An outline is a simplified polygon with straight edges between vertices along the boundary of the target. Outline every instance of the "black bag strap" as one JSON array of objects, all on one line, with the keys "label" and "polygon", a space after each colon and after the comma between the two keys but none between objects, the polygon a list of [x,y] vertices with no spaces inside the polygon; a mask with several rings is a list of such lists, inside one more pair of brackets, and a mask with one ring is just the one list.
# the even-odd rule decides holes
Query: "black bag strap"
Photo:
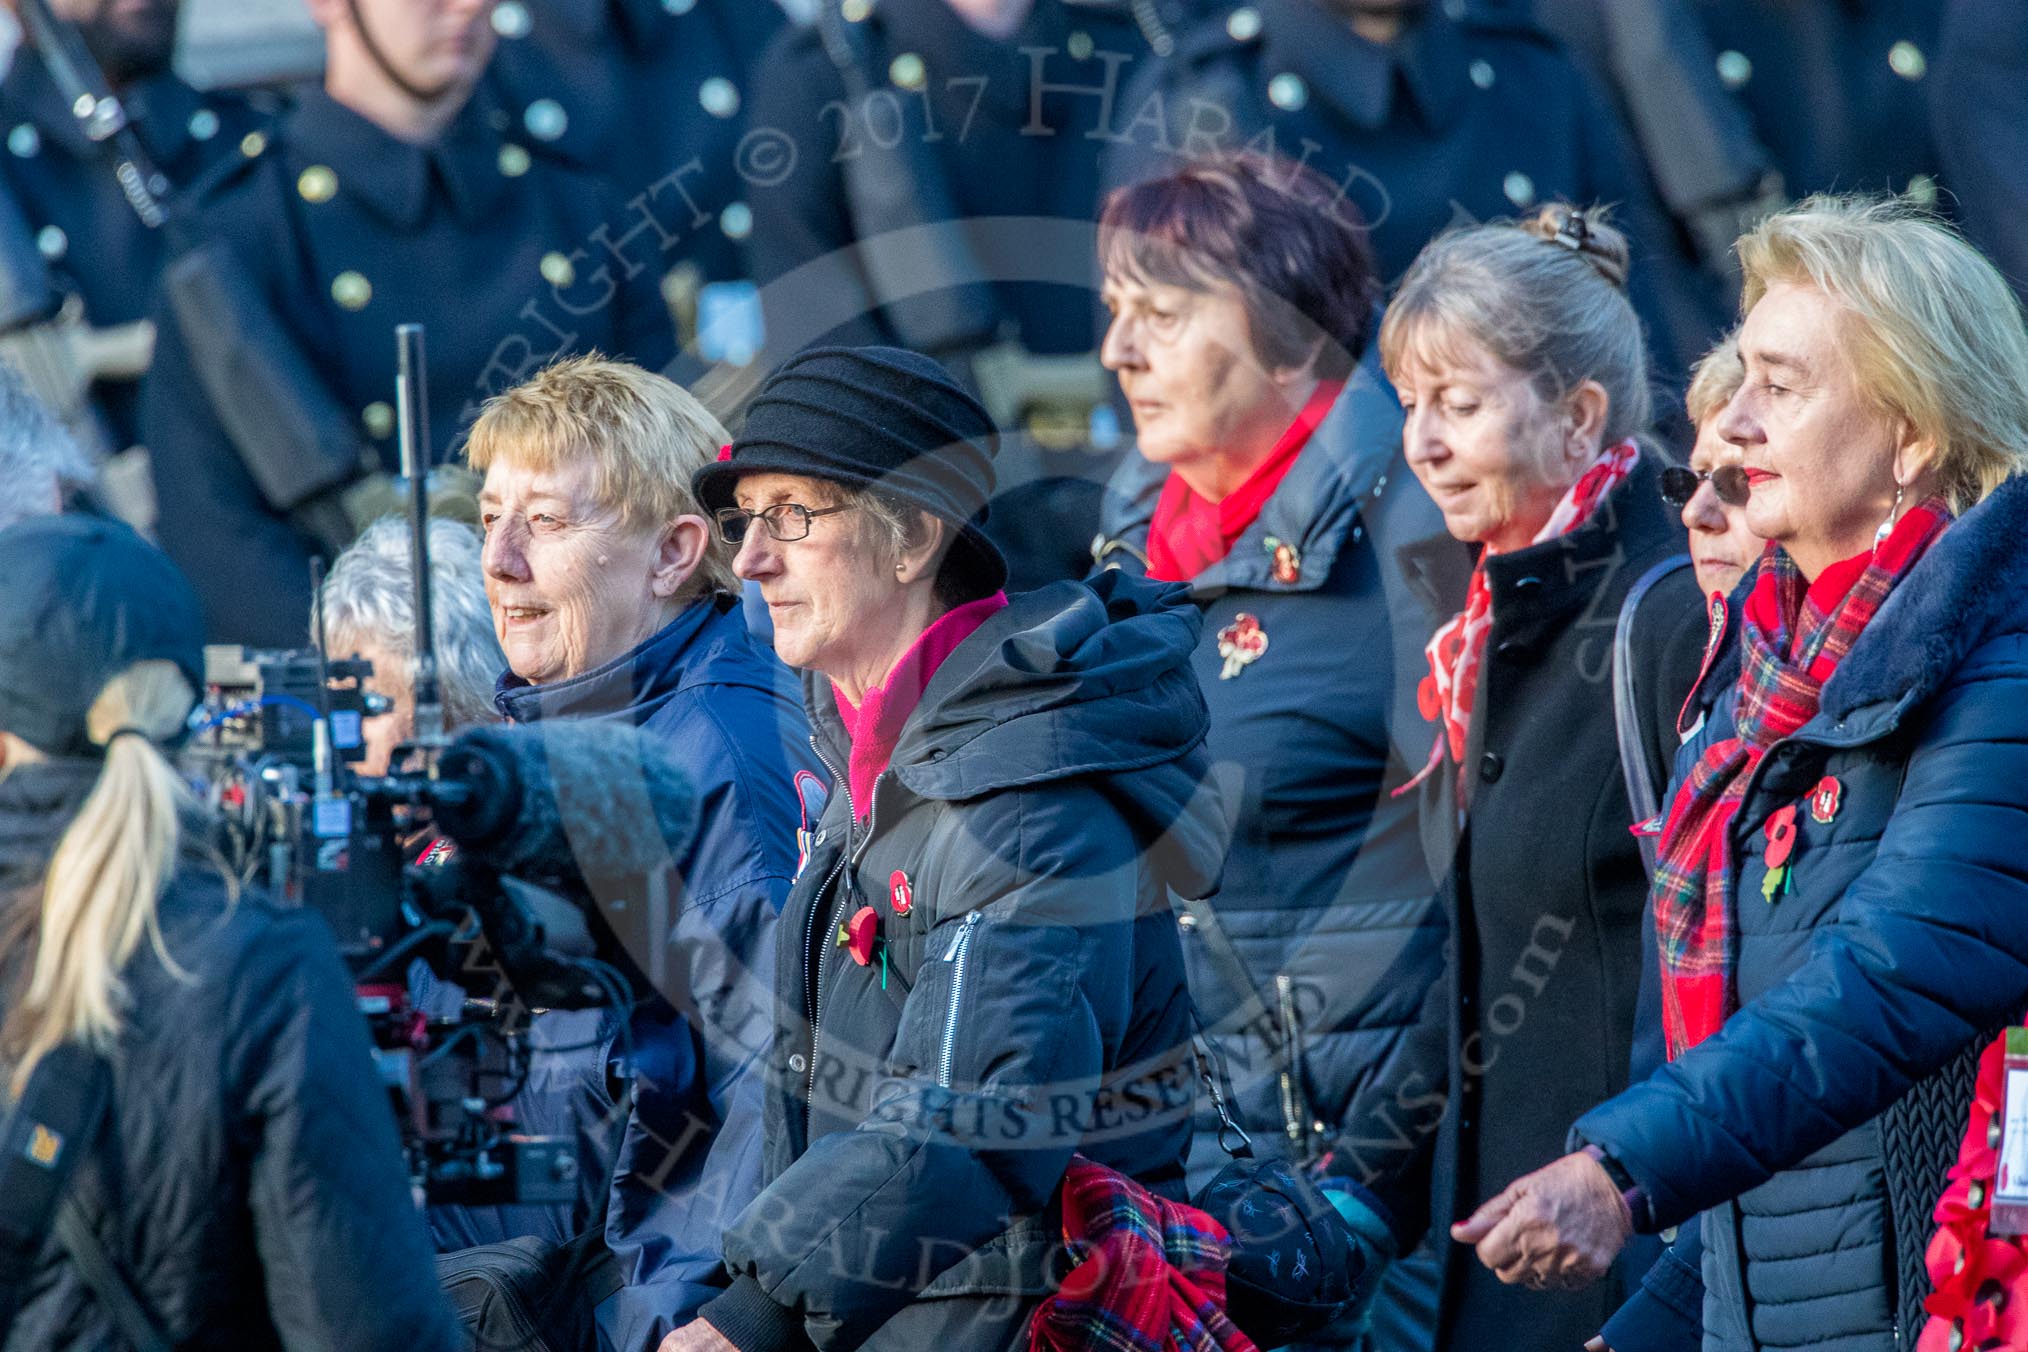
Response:
[{"label": "black bag strap", "polygon": [[103,1246],[74,1195],[66,1198],[58,1209],[54,1231],[83,1278],[111,1312],[126,1341],[138,1352],[171,1352],[171,1346],[129,1280]]},{"label": "black bag strap", "polygon": [[[1654,565],[1633,584],[1622,604],[1616,626],[1613,650],[1613,702],[1616,738],[1629,801],[1635,823],[1645,823],[1660,813],[1660,787],[1653,782],[1643,739],[1635,681],[1633,650],[1635,623],[1641,603],[1656,585],[1678,570],[1692,565],[1689,554],[1673,556]],[[1657,842],[1654,836],[1643,834],[1638,837],[1646,871],[1652,881],[1657,861]]]},{"label": "black bag strap", "polygon": [[131,1284],[99,1240],[81,1207],[74,1187],[77,1168],[97,1144],[109,1117],[111,1068],[104,1058],[77,1044],[66,1043],[42,1057],[0,1135],[0,1244],[12,1259],[0,1284],[0,1335],[15,1315],[17,1290],[44,1235],[53,1231],[86,1282],[110,1311],[127,1341],[139,1352],[169,1352],[170,1345]]}]

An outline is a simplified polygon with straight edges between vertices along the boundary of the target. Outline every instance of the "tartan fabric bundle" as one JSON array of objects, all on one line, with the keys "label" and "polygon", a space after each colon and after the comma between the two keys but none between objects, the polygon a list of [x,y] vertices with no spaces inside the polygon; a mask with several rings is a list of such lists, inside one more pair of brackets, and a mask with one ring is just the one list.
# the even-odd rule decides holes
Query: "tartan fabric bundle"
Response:
[{"label": "tartan fabric bundle", "polygon": [[1827,610],[1807,594],[1811,589],[1787,554],[1771,544],[1761,558],[1742,616],[1742,661],[1733,737],[1713,742],[1679,788],[1662,831],[1652,892],[1663,979],[1664,1028],[1670,1059],[1716,1032],[1733,1010],[1736,943],[1733,873],[1727,850],[1728,834],[1756,765],[1770,746],[1799,729],[1816,714],[1823,687],[1892,590],[1952,519],[1948,504],[1934,496],[1905,513],[1848,591]]},{"label": "tartan fabric bundle", "polygon": [[1038,1308],[1030,1328],[1030,1352],[1256,1352],[1255,1345],[1235,1327],[1226,1313],[1225,1272],[1230,1237],[1218,1223],[1201,1211],[1157,1197],[1124,1175],[1078,1155],[1066,1173],[1062,1196],[1064,1236],[1075,1263],[1056,1293]]}]

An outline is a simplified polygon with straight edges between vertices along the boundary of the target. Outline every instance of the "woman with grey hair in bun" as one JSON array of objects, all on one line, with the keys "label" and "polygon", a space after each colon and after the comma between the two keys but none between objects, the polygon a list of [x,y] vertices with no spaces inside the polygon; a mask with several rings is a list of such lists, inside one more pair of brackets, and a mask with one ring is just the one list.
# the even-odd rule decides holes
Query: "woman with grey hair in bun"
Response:
[{"label": "woman with grey hair in bun", "polygon": [[[1646,882],[1616,748],[1609,678],[1615,621],[1630,587],[1655,563],[1684,549],[1684,532],[1658,496],[1659,464],[1638,442],[1650,419],[1649,366],[1639,323],[1623,289],[1630,261],[1623,237],[1596,211],[1554,205],[1527,219],[1455,229],[1429,244],[1406,274],[1381,326],[1379,348],[1404,410],[1404,456],[1457,539],[1478,550],[1463,606],[1426,587],[1432,618],[1419,706],[1429,725],[1429,756],[1416,778],[1424,844],[1452,931],[1450,964],[1425,1001],[1409,1071],[1368,1087],[1365,1120],[1391,1121],[1397,1129],[1342,1139],[1327,1167],[1369,1182],[1413,1229],[1461,1221],[1512,1176],[1561,1155],[1570,1116],[1620,1089],[1628,1078]],[[1615,1282],[1578,1295],[1510,1287],[1451,1244],[1437,1303],[1437,1347],[1576,1348],[1614,1307]],[[1694,677],[1703,634],[1693,581],[1680,571],[1650,593],[1657,626],[1637,655],[1636,695],[1668,720]],[[1428,544],[1404,548],[1410,582],[1440,575]]]}]

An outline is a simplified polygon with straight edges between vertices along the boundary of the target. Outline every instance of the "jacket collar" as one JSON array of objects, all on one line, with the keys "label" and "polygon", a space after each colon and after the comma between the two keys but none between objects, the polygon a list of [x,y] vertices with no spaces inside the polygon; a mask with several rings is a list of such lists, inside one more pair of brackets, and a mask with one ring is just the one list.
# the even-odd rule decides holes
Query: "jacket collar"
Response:
[{"label": "jacket collar", "polygon": [[1365,130],[1376,131],[1393,119],[1398,99],[1405,99],[1407,110],[1429,131],[1441,131],[1453,121],[1464,86],[1466,64],[1460,31],[1439,5],[1428,4],[1396,43],[1383,47],[1352,35],[1346,25],[1314,0],[1258,0],[1264,19],[1265,55],[1272,68],[1296,72],[1334,108]]},{"label": "jacket collar", "polygon": [[[1597,592],[1634,563],[1631,558],[1641,543],[1668,538],[1676,528],[1659,496],[1659,469],[1651,453],[1642,453],[1623,482],[1607,496],[1589,520],[1563,536],[1486,560],[1486,579],[1493,596],[1493,630],[1488,641],[1504,649],[1537,647],[1553,638],[1590,605]],[[1399,551],[1405,570],[1441,621],[1454,614],[1464,595],[1456,586],[1456,555],[1447,536],[1414,541]]]},{"label": "jacket collar", "polygon": [[443,196],[458,222],[473,229],[486,225],[507,194],[509,180],[500,167],[501,138],[490,128],[485,94],[478,91],[434,142],[419,145],[403,141],[315,86],[302,88],[285,125],[285,139],[295,156],[306,162],[324,164],[336,172],[341,188],[392,225],[410,231],[423,224],[432,196]]},{"label": "jacket collar", "polygon": [[[1307,592],[1322,587],[1360,516],[1361,503],[1409,474],[1400,457],[1402,419],[1398,400],[1380,367],[1377,342],[1371,342],[1338,398],[1256,520],[1224,559],[1190,582],[1194,595],[1216,595],[1230,589],[1284,592]],[[1145,557],[1150,522],[1170,469],[1129,453],[1112,480],[1107,498],[1108,513],[1096,551],[1103,555],[1115,543]],[[1299,573],[1293,583],[1275,579],[1272,540],[1295,547]],[[1378,332],[1377,314],[1371,332]]]},{"label": "jacket collar", "polygon": [[[1898,724],[1902,714],[1935,694],[1977,646],[2005,632],[2028,632],[2028,573],[2019,564],[2019,542],[2028,532],[2028,477],[2015,476],[1947,528],[1890,595],[1824,687],[1817,716],[1805,731],[1852,745],[1882,736]],[[1718,653],[1709,663],[1687,707],[1711,711],[1736,687],[1742,667],[1740,613],[1755,576],[1750,569],[1726,600]]]},{"label": "jacket collar", "polygon": [[701,684],[765,684],[759,656],[752,650],[736,598],[716,592],[690,604],[665,627],[626,654],[577,677],[557,683],[533,685],[510,672],[503,673],[496,686],[495,706],[503,716],[516,723],[532,723],[547,719],[629,714],[639,723],[676,692]]}]

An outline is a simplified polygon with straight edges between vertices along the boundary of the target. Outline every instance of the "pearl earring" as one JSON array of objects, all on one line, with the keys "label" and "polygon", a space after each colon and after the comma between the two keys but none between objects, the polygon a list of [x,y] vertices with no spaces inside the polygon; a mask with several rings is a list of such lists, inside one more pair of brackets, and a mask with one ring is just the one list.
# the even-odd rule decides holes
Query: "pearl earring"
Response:
[{"label": "pearl earring", "polygon": [[1897,480],[1895,495],[1889,513],[1876,532],[1875,544],[1876,548],[1888,538],[1897,522],[1903,504],[1904,488]]}]

